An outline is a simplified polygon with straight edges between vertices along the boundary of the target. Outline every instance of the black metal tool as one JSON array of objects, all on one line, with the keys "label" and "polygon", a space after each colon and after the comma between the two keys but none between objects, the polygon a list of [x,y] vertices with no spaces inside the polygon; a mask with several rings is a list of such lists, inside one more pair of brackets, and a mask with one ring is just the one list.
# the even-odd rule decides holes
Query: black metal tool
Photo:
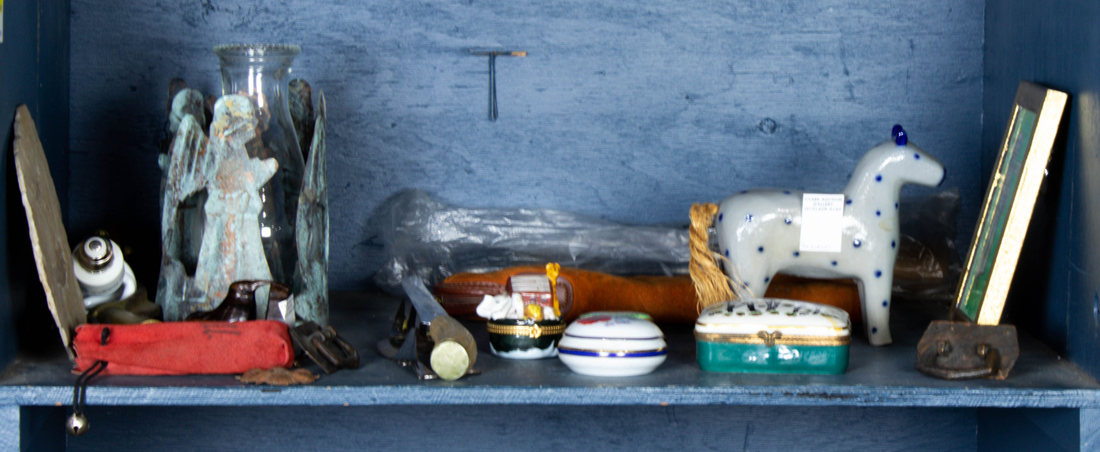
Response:
[{"label": "black metal tool", "polygon": [[[453,380],[465,375],[477,375],[481,372],[471,366],[476,358],[476,347],[473,351],[466,347],[475,347],[467,330],[446,314],[440,314],[443,310],[432,305],[436,302],[426,303],[421,293],[416,304],[411,297],[403,299],[396,313],[389,337],[381,340],[377,343],[377,349],[383,356],[394,361],[401,366],[413,368],[419,380],[447,379]],[[464,357],[469,359],[469,364],[460,369],[445,366],[440,368],[443,374],[437,372],[439,357],[457,357],[460,362]],[[426,324],[420,318],[436,320]],[[445,347],[437,348],[438,343],[446,343]],[[420,284],[419,278],[415,278],[416,284]],[[418,309],[424,310],[424,314],[418,313]],[[425,359],[429,362],[431,366],[425,364]]]},{"label": "black metal tool", "polygon": [[468,49],[470,54],[489,57],[489,95],[488,99],[489,111],[489,119],[494,122],[498,116],[495,76],[495,61],[497,56],[508,56],[523,57],[527,56],[527,51],[487,50]]},{"label": "black metal tool", "polygon": [[433,296],[419,276],[409,275],[402,279],[402,286],[422,322],[428,324],[429,329],[428,333],[434,343],[430,355],[429,363],[433,371],[441,378],[448,380],[454,380],[468,374],[476,362],[477,348],[473,336],[462,324],[448,314]]},{"label": "black metal tool", "polygon": [[420,380],[431,380],[439,378],[429,367],[420,361],[420,355],[429,351],[432,341],[427,335],[426,328],[422,327],[417,317],[417,312],[409,300],[405,298],[401,302],[392,325],[390,337],[381,340],[377,345],[379,352],[385,357],[394,361],[402,367],[412,367]]}]

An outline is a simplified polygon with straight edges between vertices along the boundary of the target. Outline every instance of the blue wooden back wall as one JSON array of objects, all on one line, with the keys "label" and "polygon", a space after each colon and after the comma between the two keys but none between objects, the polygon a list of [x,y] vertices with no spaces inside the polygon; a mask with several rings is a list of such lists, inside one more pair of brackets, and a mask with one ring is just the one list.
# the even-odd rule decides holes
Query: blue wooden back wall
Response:
[{"label": "blue wooden back wall", "polygon": [[991,41],[986,51],[984,148],[988,151],[985,162],[993,160],[1011,111],[1012,96],[1020,79],[1031,80],[1069,93],[1071,97],[1063,116],[1060,143],[1056,142],[1052,159],[1051,174],[1039,198],[1006,308],[1016,324],[1027,329],[1096,377],[1100,376],[1100,348],[1096,345],[1100,332],[1100,227],[1100,93],[1100,29],[1096,25],[1100,17],[1100,2],[1063,2],[1044,0],[1024,3],[988,2],[987,38]]},{"label": "blue wooden back wall", "polygon": [[[462,206],[555,208],[634,224],[685,223],[691,202],[717,201],[733,191],[762,185],[838,192],[864,150],[887,138],[892,124],[903,123],[913,142],[940,158],[949,169],[945,187],[959,187],[964,198],[959,234],[965,247],[980,203],[984,8],[983,0],[639,1],[354,1],[120,0],[111,2],[71,0],[70,231],[80,237],[103,227],[134,248],[138,278],[155,285],[159,248],[159,177],[155,154],[163,125],[167,80],[179,76],[205,92],[221,92],[214,44],[240,42],[298,43],[303,47],[293,72],[324,91],[329,100],[329,175],[332,222],[330,278],[335,289],[363,287],[383,260],[380,240],[366,226],[380,203],[403,189],[419,188]],[[487,58],[468,55],[468,47],[524,50],[528,58],[498,58],[499,121],[487,120]]]}]

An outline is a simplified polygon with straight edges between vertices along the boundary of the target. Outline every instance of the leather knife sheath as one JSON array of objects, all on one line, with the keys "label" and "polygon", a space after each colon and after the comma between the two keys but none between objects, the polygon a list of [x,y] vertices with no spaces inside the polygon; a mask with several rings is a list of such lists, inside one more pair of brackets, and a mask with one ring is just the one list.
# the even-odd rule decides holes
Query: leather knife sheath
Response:
[{"label": "leather knife sheath", "polygon": [[[603,273],[563,267],[558,275],[556,289],[563,316],[568,323],[587,311],[620,310],[646,312],[658,323],[694,323],[699,316],[694,289],[689,276],[617,276]],[[490,273],[461,273],[450,276],[433,288],[434,293],[449,315],[469,319],[480,319],[474,311],[485,295],[499,295],[510,291],[509,279],[517,275],[545,275],[545,268],[538,266],[517,266]],[[854,325],[862,321],[858,288],[849,280],[823,280],[799,278],[785,275],[776,275],[765,296],[816,302],[838,307],[848,312]]]}]

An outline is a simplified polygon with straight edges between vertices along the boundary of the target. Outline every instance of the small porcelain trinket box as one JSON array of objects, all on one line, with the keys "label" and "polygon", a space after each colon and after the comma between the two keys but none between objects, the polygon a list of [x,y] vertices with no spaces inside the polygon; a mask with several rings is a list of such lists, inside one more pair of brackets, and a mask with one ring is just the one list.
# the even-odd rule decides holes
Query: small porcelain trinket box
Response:
[{"label": "small porcelain trinket box", "polygon": [[648,313],[607,311],[584,314],[567,328],[558,346],[560,360],[573,371],[580,374],[598,376],[636,376],[650,373],[665,361],[668,352],[662,331],[652,322]]},{"label": "small porcelain trinket box", "polygon": [[698,363],[703,370],[721,372],[803,373],[842,374],[847,369],[851,339],[849,315],[844,311],[834,307],[807,302],[779,299],[755,299],[723,302],[704,309],[695,326]]},{"label": "small porcelain trinket box", "polygon": [[487,327],[490,337],[490,350],[494,355],[511,359],[536,359],[553,357],[558,355],[557,345],[567,327],[562,320],[546,320],[537,322],[529,319],[501,319],[488,320]]}]

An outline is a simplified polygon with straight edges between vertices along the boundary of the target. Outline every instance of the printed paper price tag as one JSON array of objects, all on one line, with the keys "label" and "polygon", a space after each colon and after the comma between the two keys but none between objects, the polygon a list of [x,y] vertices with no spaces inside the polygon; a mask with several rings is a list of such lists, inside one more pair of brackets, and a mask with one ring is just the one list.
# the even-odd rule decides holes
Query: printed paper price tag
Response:
[{"label": "printed paper price tag", "polygon": [[841,252],[844,194],[826,194],[804,193],[802,207],[802,217],[799,250],[803,252]]}]

